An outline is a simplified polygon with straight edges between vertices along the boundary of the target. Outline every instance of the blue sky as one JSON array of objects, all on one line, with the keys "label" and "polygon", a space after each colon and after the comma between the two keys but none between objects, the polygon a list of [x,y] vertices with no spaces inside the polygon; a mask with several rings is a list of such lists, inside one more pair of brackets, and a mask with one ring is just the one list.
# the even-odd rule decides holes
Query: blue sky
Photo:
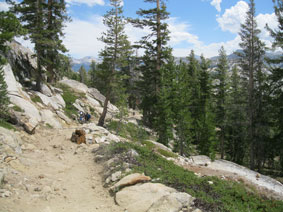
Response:
[{"label": "blue sky", "polygon": [[[167,8],[170,13],[170,18],[168,22],[171,33],[171,40],[169,44],[173,49],[174,56],[187,56],[193,48],[198,55],[203,54],[207,57],[216,56],[220,47],[223,45],[229,54],[239,48],[240,37],[238,35],[240,24],[244,22],[246,12],[248,9],[248,0],[166,0]],[[72,57],[79,58],[86,56],[92,56],[97,57],[99,52],[103,47],[103,43],[97,40],[97,39],[105,29],[102,23],[102,17],[105,12],[110,9],[109,0],[66,0],[68,7],[68,12],[73,21],[66,24],[64,42],[69,50],[69,53]],[[272,0],[255,0],[258,26],[262,30],[261,39],[265,41],[268,47],[271,43],[271,39],[264,27],[267,22],[273,29],[278,25],[274,13]],[[143,0],[124,0],[124,15],[127,17],[136,17],[136,11],[140,8],[149,8],[155,5],[150,3],[144,3]],[[147,30],[136,29],[128,24],[126,31],[131,42],[139,40],[141,36],[147,34]],[[6,6],[3,0],[0,0],[0,9],[4,10]],[[26,41],[24,45],[29,45]]]}]

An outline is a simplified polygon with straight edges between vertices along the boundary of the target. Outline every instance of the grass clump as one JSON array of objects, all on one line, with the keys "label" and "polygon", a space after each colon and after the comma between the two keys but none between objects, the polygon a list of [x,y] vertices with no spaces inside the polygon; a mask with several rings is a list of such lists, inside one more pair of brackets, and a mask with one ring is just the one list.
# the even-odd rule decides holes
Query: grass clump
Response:
[{"label": "grass clump", "polygon": [[46,126],[51,129],[55,128],[54,127],[48,123],[46,123]]},{"label": "grass clump", "polygon": [[83,98],[85,98],[85,94],[81,93],[77,93],[70,87],[66,85],[62,84],[58,84],[57,87],[63,90],[63,94],[62,97],[64,100],[66,104],[66,107],[64,109],[65,112],[68,117],[72,118],[72,114],[78,115],[77,114],[77,110],[73,105],[74,102],[75,104],[76,99]]},{"label": "grass clump", "polygon": [[[215,177],[197,177],[194,173],[176,165],[172,162],[153,152],[153,150],[146,145],[142,146],[131,143],[114,143],[109,147],[110,155],[120,154],[129,150],[132,149],[136,150],[139,155],[133,163],[133,168],[135,172],[145,173],[145,175],[149,176],[157,182],[162,183],[179,191],[188,193],[197,198],[194,202],[195,207],[199,208],[204,211],[215,212],[221,211],[228,212],[244,212],[248,211],[255,212],[279,212],[283,211],[283,202],[281,201],[269,200],[260,196],[254,191],[248,191],[242,183],[240,183],[229,181],[221,180]],[[207,182],[212,180],[213,184]]]},{"label": "grass clump", "polygon": [[149,134],[142,128],[132,123],[127,123],[116,121],[111,121],[107,126],[108,129],[112,131],[115,131],[119,136],[130,139],[134,141],[143,141],[148,139],[149,138]]},{"label": "grass clump", "polygon": [[11,108],[15,111],[20,112],[25,112],[23,109],[16,105],[15,105]]},{"label": "grass clump", "polygon": [[34,96],[30,98],[32,99],[31,100],[35,103],[43,103],[40,97],[38,96]]},{"label": "grass clump", "polygon": [[153,150],[155,148],[155,144],[149,141],[145,140],[141,141],[141,144],[146,146],[148,149]]},{"label": "grass clump", "polygon": [[177,156],[175,153],[167,151],[167,150],[162,149],[158,149],[157,152],[166,157],[176,158]]},{"label": "grass clump", "polygon": [[5,129],[12,130],[16,130],[16,129],[13,125],[6,121],[2,119],[0,119],[0,127],[7,128]]}]

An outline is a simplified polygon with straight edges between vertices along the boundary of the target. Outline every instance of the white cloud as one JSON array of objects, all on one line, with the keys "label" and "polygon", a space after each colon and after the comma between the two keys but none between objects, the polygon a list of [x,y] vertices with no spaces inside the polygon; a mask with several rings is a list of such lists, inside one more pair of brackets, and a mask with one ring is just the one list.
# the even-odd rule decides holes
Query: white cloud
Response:
[{"label": "white cloud", "polygon": [[[249,9],[249,5],[245,2],[240,0],[237,4],[229,9],[226,9],[224,14],[216,19],[219,24],[220,28],[224,31],[228,31],[235,34],[238,34],[241,28],[241,23],[242,25],[245,21],[246,17],[246,13]],[[266,24],[267,24],[273,29],[277,28],[278,24],[278,22],[275,14],[273,13],[271,14],[260,14],[256,16],[256,20],[258,25],[258,28],[261,30],[260,39],[271,40],[269,32],[265,29]]]},{"label": "white cloud", "polygon": [[185,42],[195,44],[199,44],[200,41],[199,40],[198,36],[192,34],[188,32],[190,28],[190,26],[188,23],[184,22],[178,22],[178,19],[173,17],[174,18],[170,18],[167,23],[168,23],[168,28],[171,33],[170,34],[170,39],[171,37],[169,44],[170,45],[174,46],[175,45],[185,41]]},{"label": "white cloud", "polygon": [[218,12],[221,12],[221,4],[222,0],[212,0],[210,4],[215,7]]},{"label": "white cloud", "polygon": [[258,27],[261,31],[260,37],[263,39],[267,39],[270,40],[270,33],[265,29],[266,23],[272,29],[277,29],[278,27],[278,23],[277,18],[275,14],[276,13],[271,13],[273,14],[259,14],[256,18],[256,22],[257,20]]},{"label": "white cloud", "polygon": [[[200,40],[198,36],[191,32],[191,27],[189,23],[182,21],[175,17],[171,17],[167,22],[169,27],[171,38],[169,44],[173,49],[173,54],[176,56],[188,56],[192,48],[197,55],[204,54],[205,57],[210,57],[218,55],[218,51],[222,45],[229,54],[239,49],[240,37],[237,33],[239,32],[241,23],[244,23],[245,19],[245,15],[248,9],[248,4],[243,1],[239,1],[236,5],[226,10],[222,16],[217,19],[220,26],[223,31],[229,31],[235,34],[235,38],[229,41],[206,44]],[[103,18],[102,16],[94,16],[88,20],[84,20],[74,19],[73,22],[67,24],[65,31],[66,35],[64,41],[66,47],[70,50],[70,54],[75,57],[93,56],[97,57],[99,52],[105,46],[102,42],[97,40],[106,29],[102,22]],[[262,30],[260,37],[269,47],[272,41],[268,33],[265,29],[266,22],[273,30],[278,25],[275,14],[259,14],[256,18],[258,23],[258,27]],[[142,29],[136,28],[129,24],[125,26],[125,30],[132,44],[137,41],[138,41],[144,36],[150,33],[150,30],[146,28]]]},{"label": "white cloud", "polygon": [[103,24],[101,16],[93,16],[90,20],[86,21],[77,19],[73,19],[73,22],[68,23],[64,31],[65,33],[64,43],[69,51],[69,52],[73,57],[80,58],[86,56],[98,56],[99,51],[104,47],[103,42],[99,41],[97,38],[101,37],[102,33],[106,29]]},{"label": "white cloud", "polygon": [[85,4],[89,6],[90,7],[94,6],[95,5],[103,5],[105,4],[104,0],[66,0],[67,3],[72,4],[80,5],[81,4]]},{"label": "white cloud", "polygon": [[0,11],[8,11],[9,9],[9,5],[5,2],[0,2]]},{"label": "white cloud", "polygon": [[206,45],[202,42],[200,41],[197,43],[192,45],[192,47],[188,48],[174,48],[173,51],[173,55],[179,57],[189,56],[191,50],[195,50],[194,51],[196,55],[200,55],[202,54],[206,57],[208,58],[219,55],[218,54],[218,52],[222,45],[225,49],[228,55],[232,53],[239,48],[240,37],[238,36],[236,36],[236,38],[232,40],[225,42],[213,43]]},{"label": "white cloud", "polygon": [[[102,21],[104,17],[100,16],[93,16],[90,20],[84,21],[85,20],[74,19],[73,22],[67,24],[65,31],[65,36],[64,43],[69,50],[71,55],[76,58],[81,58],[87,56],[93,56],[97,57],[100,50],[104,48],[104,44],[96,38],[101,37],[102,32],[106,31],[106,27],[104,26]],[[169,44],[173,49],[173,54],[176,56],[188,56],[192,48],[197,55],[204,54],[205,57],[210,57],[218,55],[218,51],[222,45],[226,48],[227,53],[231,53],[240,47],[238,45],[240,39],[238,35],[234,40],[226,42],[214,43],[206,45],[201,41],[199,40],[198,36],[193,34],[189,32],[190,26],[188,23],[179,21],[177,18],[170,18],[168,22],[170,33],[171,40],[170,40]],[[126,34],[128,35],[130,41],[133,43],[140,40],[140,38],[150,33],[150,29],[143,29],[135,28],[129,24],[125,27]],[[184,48],[177,47],[184,44]],[[143,50],[139,52],[142,54]]]},{"label": "white cloud", "polygon": [[217,18],[217,22],[219,23],[220,28],[224,31],[229,31],[232,33],[237,33],[240,31],[241,23],[245,23],[244,22],[246,18],[246,13],[249,9],[249,5],[246,2],[242,1],[238,1],[237,4],[229,9],[226,9],[223,15]]}]

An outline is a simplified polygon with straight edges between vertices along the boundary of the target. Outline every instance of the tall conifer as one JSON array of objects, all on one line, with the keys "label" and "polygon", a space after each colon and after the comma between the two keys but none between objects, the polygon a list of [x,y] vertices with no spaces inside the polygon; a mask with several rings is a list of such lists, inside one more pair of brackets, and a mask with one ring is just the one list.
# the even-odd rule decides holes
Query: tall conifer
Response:
[{"label": "tall conifer", "polygon": [[215,87],[216,110],[215,109],[216,117],[216,124],[219,129],[218,134],[219,134],[220,146],[221,157],[223,160],[224,156],[224,152],[225,146],[224,148],[225,132],[225,125],[226,109],[225,105],[226,103],[227,83],[228,62],[226,53],[223,46],[222,46],[220,50],[219,51],[219,57],[216,69],[216,73],[215,78],[217,82],[217,83]]},{"label": "tall conifer", "polygon": [[[275,148],[277,149],[276,154],[280,156],[281,171],[283,174],[283,118],[282,120],[283,114],[283,104],[282,106],[283,98],[283,93],[282,89],[283,85],[283,69],[282,67],[283,55],[282,55],[277,58],[268,58],[269,71],[271,71],[271,75],[269,76],[271,96],[272,108],[272,112],[274,119],[273,128],[275,135],[272,140],[276,142]],[[279,48],[282,52],[283,48],[283,2],[280,0],[273,0],[274,4],[275,13],[277,18],[278,24],[278,29],[273,30],[267,26],[267,28],[274,39],[273,46],[275,48]]]},{"label": "tall conifer", "polygon": [[103,111],[99,119],[98,125],[103,127],[107,111],[108,104],[110,99],[113,94],[114,88],[115,86],[119,86],[121,79],[117,73],[117,70],[124,66],[127,58],[131,55],[131,47],[127,37],[125,33],[124,28],[126,22],[122,14],[123,12],[121,4],[122,0],[110,0],[110,4],[114,8],[109,11],[106,14],[103,21],[107,28],[107,32],[104,32],[100,40],[105,43],[105,48],[100,52],[100,56],[103,60],[103,64],[106,78],[107,78],[106,82],[107,88],[106,94],[106,98],[104,102]]},{"label": "tall conifer", "polygon": [[145,124],[151,127],[155,127],[154,124],[158,113],[159,113],[157,105],[158,103],[158,96],[160,91],[161,77],[161,70],[162,66],[168,62],[171,56],[171,49],[167,47],[167,43],[169,39],[169,35],[168,26],[165,22],[169,17],[169,13],[167,12],[165,2],[162,0],[143,0],[146,2],[152,3],[156,5],[155,7],[147,10],[141,9],[136,13],[141,17],[130,21],[134,24],[134,26],[142,28],[148,27],[151,31],[151,33],[142,38],[143,39],[139,42],[139,46],[145,49],[145,53],[142,59],[143,63],[140,68],[142,75],[142,79],[140,87],[142,93],[142,97],[141,108],[143,111],[143,119]]},{"label": "tall conifer", "polygon": [[242,41],[239,46],[242,48],[243,52],[238,54],[240,57],[240,64],[243,71],[243,75],[245,75],[247,80],[248,96],[247,115],[249,124],[248,133],[248,139],[250,143],[250,168],[253,169],[255,168],[256,146],[256,109],[258,105],[256,101],[256,89],[257,85],[256,82],[257,72],[261,71],[263,63],[262,62],[264,53],[265,53],[264,47],[264,43],[260,41],[259,36],[260,31],[257,27],[255,12],[255,5],[254,0],[250,0],[249,7],[245,23],[241,25],[240,37]]}]

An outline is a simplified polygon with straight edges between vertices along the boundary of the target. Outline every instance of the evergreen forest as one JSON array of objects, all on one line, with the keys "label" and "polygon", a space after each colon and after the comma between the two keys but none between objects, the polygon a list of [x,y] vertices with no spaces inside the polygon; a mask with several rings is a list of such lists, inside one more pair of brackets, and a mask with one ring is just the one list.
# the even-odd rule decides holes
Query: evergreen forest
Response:
[{"label": "evergreen forest", "polygon": [[[259,37],[260,32],[255,18],[256,8],[254,0],[249,0],[249,8],[239,34],[241,40],[240,44],[241,50],[236,52],[239,59],[233,64],[229,63],[225,47],[219,48],[217,64],[212,66],[211,61],[203,56],[197,58],[193,49],[185,61],[176,59],[172,53],[172,48],[167,44],[170,40],[170,33],[167,22],[169,15],[166,5],[167,0],[144,0],[150,7],[146,9],[141,9],[137,11],[138,18],[129,18],[124,16],[122,0],[110,0],[111,8],[103,17],[103,23],[107,29],[98,39],[104,43],[104,48],[99,52],[100,64],[93,61],[88,72],[82,66],[78,72],[72,71],[70,59],[62,40],[64,36],[63,30],[67,22],[71,21],[66,10],[66,0],[23,0],[19,2],[7,0],[11,6],[9,12],[0,12],[0,50],[4,55],[7,50],[6,41],[11,41],[15,36],[23,35],[34,44],[34,49],[37,60],[37,69],[34,73],[36,84],[36,90],[41,91],[43,82],[54,84],[64,76],[82,82],[91,87],[97,88],[105,97],[102,113],[97,124],[104,127],[109,102],[119,106],[121,112],[121,116],[125,116],[129,108],[140,110],[143,115],[143,124],[155,132],[159,142],[174,149],[179,155],[188,156],[199,154],[208,156],[212,159],[225,159],[250,168],[264,174],[279,176],[283,176],[283,55],[275,58],[268,58],[266,52],[271,51]],[[275,14],[279,24],[277,31],[266,26],[273,39],[273,48],[283,51],[283,0],[273,0]],[[125,30],[126,23],[138,28],[148,28],[151,32],[136,43],[130,42]],[[3,77],[3,71],[0,69],[0,118],[4,120],[9,101],[6,90],[7,86]],[[135,53],[141,48],[145,54],[139,55]],[[5,59],[1,56],[1,65],[5,64]]]}]

